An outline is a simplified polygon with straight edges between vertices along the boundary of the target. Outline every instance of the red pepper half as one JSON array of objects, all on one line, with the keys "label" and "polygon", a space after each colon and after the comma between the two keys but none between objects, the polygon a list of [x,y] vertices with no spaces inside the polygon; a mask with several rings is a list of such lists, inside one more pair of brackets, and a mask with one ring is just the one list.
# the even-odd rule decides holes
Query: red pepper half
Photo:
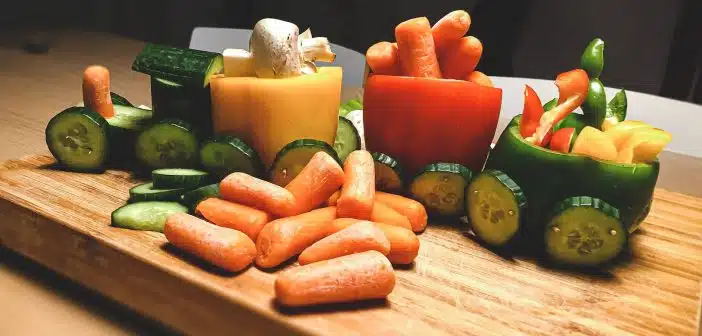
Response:
[{"label": "red pepper half", "polygon": [[571,150],[576,136],[575,132],[575,128],[563,128],[553,133],[553,134],[549,143],[549,148],[552,150],[563,153],[569,153]]},{"label": "red pepper half", "polygon": [[396,76],[372,75],[367,80],[364,91],[364,130],[368,149],[388,154],[397,159],[412,175],[428,164],[438,162],[448,162],[459,163],[475,171],[481,171],[495,133],[501,107],[502,89],[483,86],[467,81]]},{"label": "red pepper half", "polygon": [[520,122],[520,134],[525,138],[533,135],[539,125],[541,117],[544,113],[544,109],[538,96],[534,90],[529,85],[525,85],[524,96],[524,104],[521,121]]}]

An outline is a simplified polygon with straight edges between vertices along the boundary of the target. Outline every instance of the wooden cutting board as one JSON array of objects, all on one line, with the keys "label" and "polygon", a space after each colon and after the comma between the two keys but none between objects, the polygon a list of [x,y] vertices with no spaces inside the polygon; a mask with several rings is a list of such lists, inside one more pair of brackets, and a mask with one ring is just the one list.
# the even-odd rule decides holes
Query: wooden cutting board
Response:
[{"label": "wooden cutting board", "polygon": [[162,234],[127,230],[110,227],[110,213],[126,201],[129,188],[138,183],[127,172],[111,171],[101,174],[80,174],[55,170],[51,157],[32,156],[0,165],[0,243],[36,261],[142,313],[190,334],[325,334],[329,335],[538,334],[548,335],[583,334],[693,335],[697,333],[702,273],[702,199],[657,189],[651,212],[639,232],[631,237],[632,259],[607,272],[583,273],[551,269],[533,260],[503,258],[482,247],[454,225],[433,225],[421,235],[420,255],[412,267],[397,269],[398,283],[388,300],[295,310],[281,309],[274,304],[272,287],[276,272],[264,272],[252,267],[239,274],[223,274],[171,248]]}]

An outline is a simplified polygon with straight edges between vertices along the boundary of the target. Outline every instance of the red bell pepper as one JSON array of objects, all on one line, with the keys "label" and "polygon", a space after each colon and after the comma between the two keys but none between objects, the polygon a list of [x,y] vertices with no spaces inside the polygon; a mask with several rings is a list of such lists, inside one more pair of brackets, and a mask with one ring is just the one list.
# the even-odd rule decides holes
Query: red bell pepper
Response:
[{"label": "red bell pepper", "polygon": [[575,128],[562,128],[555,132],[554,132],[549,143],[549,148],[552,150],[563,153],[569,153],[576,137]]},{"label": "red bell pepper", "polygon": [[481,171],[495,133],[500,112],[502,93],[501,89],[483,86],[471,82],[458,80],[375,75],[368,77],[365,87],[363,100],[364,106],[364,130],[368,149],[388,154],[396,158],[406,169],[408,173],[413,174],[427,164],[438,162],[450,162],[459,163],[475,171]]},{"label": "red bell pepper", "polygon": [[541,117],[544,113],[544,109],[540,100],[540,99],[536,93],[529,85],[525,85],[524,96],[524,105],[522,115],[520,122],[520,134],[525,138],[533,135],[539,125]]},{"label": "red bell pepper", "polygon": [[588,93],[589,79],[586,72],[581,69],[576,69],[558,75],[555,83],[559,90],[559,104],[552,109],[543,113],[538,126],[533,135],[524,138],[529,142],[543,146],[547,143],[545,140],[551,131],[553,126],[564,118],[583,103]]}]

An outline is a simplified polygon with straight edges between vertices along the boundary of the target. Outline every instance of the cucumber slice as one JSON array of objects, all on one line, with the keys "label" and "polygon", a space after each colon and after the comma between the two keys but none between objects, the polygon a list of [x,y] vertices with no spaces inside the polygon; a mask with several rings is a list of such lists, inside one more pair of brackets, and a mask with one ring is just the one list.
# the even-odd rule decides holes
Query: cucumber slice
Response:
[{"label": "cucumber slice", "polygon": [[517,232],[523,219],[527,205],[526,198],[520,187],[506,174],[498,170],[485,170],[473,179],[466,192],[466,208],[468,217],[472,225],[473,232],[484,241],[490,245],[499,246],[503,245],[510,241]]},{"label": "cucumber slice", "polygon": [[472,173],[469,169],[459,164],[453,163],[435,163],[424,167],[420,173],[414,178],[410,185],[410,193],[412,197],[421,203],[426,207],[428,212],[444,216],[454,216],[464,213],[464,205],[465,191],[471,179]]},{"label": "cucumber slice", "polygon": [[114,105],[115,114],[113,117],[106,119],[109,125],[121,129],[140,131],[142,130],[151,123],[153,114],[152,111],[130,106]]},{"label": "cucumber slice", "polygon": [[243,172],[253,176],[260,176],[263,166],[257,153],[253,149],[240,139],[231,136],[221,135],[210,139],[203,144],[200,150],[200,161],[204,168],[209,172],[218,177],[223,177],[234,172]]},{"label": "cucumber slice", "polygon": [[132,70],[144,73],[151,76],[161,78],[178,83],[202,87],[208,87],[211,76],[222,72],[223,68],[223,59],[221,54],[205,51],[172,47],[154,44],[147,44],[141,52],[137,56],[132,65]]},{"label": "cucumber slice", "polygon": [[191,213],[195,213],[195,209],[200,202],[206,199],[219,196],[219,184],[212,184],[205,186],[189,191],[182,195],[181,199],[181,203],[187,207]]},{"label": "cucumber slice", "polygon": [[50,151],[59,163],[69,169],[77,171],[93,171],[101,169],[108,157],[110,143],[108,138],[109,132],[109,126],[106,120],[96,112],[84,107],[70,107],[55,115],[49,122],[45,130],[46,143]]},{"label": "cucumber slice", "polygon": [[202,171],[193,169],[171,168],[163,168],[152,171],[153,186],[157,189],[171,189],[176,188],[191,189],[200,187],[207,184],[209,179],[209,173]]},{"label": "cucumber slice", "polygon": [[193,130],[189,124],[180,120],[169,119],[160,122],[144,130],[137,139],[135,147],[135,152],[138,159],[141,163],[152,169],[165,168],[187,168],[192,166],[196,163],[198,155],[198,142]]},{"label": "cucumber slice", "polygon": [[171,81],[155,77],[151,77],[151,93],[154,116],[155,120],[161,120],[171,118],[180,119],[185,121],[192,125],[202,136],[209,136],[212,132],[211,103],[210,87],[188,86]]},{"label": "cucumber slice", "polygon": [[376,189],[383,191],[394,192],[400,192],[403,188],[402,169],[398,161],[388,155],[383,153],[373,152],[372,156],[375,162],[375,181]]},{"label": "cucumber slice", "polygon": [[178,201],[183,193],[186,191],[182,188],[164,189],[156,189],[151,181],[131,188],[129,191],[130,196],[129,201],[130,203],[148,201]]},{"label": "cucumber slice", "polygon": [[324,151],[333,157],[339,162],[338,156],[332,147],[325,142],[313,139],[296,140],[288,144],[279,151],[275,158],[269,173],[271,182],[280,186],[285,186],[296,177],[299,173],[308,163],[314,154],[320,151]]},{"label": "cucumber slice", "polygon": [[351,121],[343,117],[339,117],[338,126],[335,141],[333,147],[342,163],[345,162],[346,157],[352,152],[361,148],[361,139],[358,131]]},{"label": "cucumber slice", "polygon": [[177,213],[183,213],[187,212],[187,208],[176,202],[168,202],[152,201],[150,202],[144,202],[128,204],[117,209],[112,213],[111,218],[112,226],[137,230],[163,232],[165,222],[170,215]]},{"label": "cucumber slice", "polygon": [[136,140],[140,133],[142,131],[152,123],[152,111],[134,107],[119,105],[114,105],[115,114],[113,117],[106,119],[109,125],[110,147],[110,156],[109,161],[113,163],[120,164],[134,162],[134,148]]},{"label": "cucumber slice", "polygon": [[553,216],[545,228],[545,244],[547,254],[556,261],[575,266],[596,266],[611,260],[620,254],[628,241],[628,232],[620,220],[618,209],[599,199],[586,196],[566,198],[555,207]]},{"label": "cucumber slice", "polygon": [[133,107],[133,103],[132,105],[127,99],[120,95],[116,93],[110,91],[110,95],[113,106],[114,105],[126,106]]}]

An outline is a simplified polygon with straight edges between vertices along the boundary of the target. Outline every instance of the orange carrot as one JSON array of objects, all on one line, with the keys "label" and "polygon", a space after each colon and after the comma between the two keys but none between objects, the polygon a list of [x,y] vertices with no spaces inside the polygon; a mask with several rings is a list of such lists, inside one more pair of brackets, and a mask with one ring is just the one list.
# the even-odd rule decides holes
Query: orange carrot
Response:
[{"label": "orange carrot", "polygon": [[423,231],[426,227],[428,218],[426,209],[420,202],[398,195],[382,192],[376,192],[375,199],[376,201],[388,206],[401,214],[407,218],[411,224],[412,231],[417,232]]},{"label": "orange carrot", "polygon": [[481,72],[476,70],[469,73],[465,80],[476,83],[477,84],[490,87],[494,87],[494,86],[491,80],[488,76]]},{"label": "orange carrot", "polygon": [[88,67],[84,70],[82,87],[83,99],[85,106],[97,112],[103,117],[108,118],[114,116],[114,110],[110,94],[110,75],[109,71],[106,67],[98,65],[93,65]]},{"label": "orange carrot", "polygon": [[270,216],[266,212],[246,206],[230,202],[217,198],[209,198],[200,202],[196,207],[196,213],[216,225],[233,229],[243,232],[253,240],[255,241],[261,229],[271,220]]},{"label": "orange carrot", "polygon": [[446,46],[461,39],[468,31],[471,24],[471,17],[465,10],[456,10],[447,14],[433,25],[432,30],[432,34],[436,50],[441,51]]},{"label": "orange carrot", "polygon": [[164,228],[164,233],[169,242],[179,248],[223,269],[234,272],[239,271],[250,265],[256,256],[256,247],[253,241],[245,234],[239,231],[214,225],[196,217],[183,213],[176,213],[167,218]]},{"label": "orange carrot", "polygon": [[375,191],[375,168],[374,160],[370,153],[364,150],[357,150],[352,152],[348,155],[344,164],[345,181],[344,181],[340,196],[337,202],[338,217],[348,217],[362,219],[370,219],[373,208],[373,202]]},{"label": "orange carrot", "polygon": [[[387,256],[391,263],[396,264],[408,264],[412,263],[419,253],[420,242],[417,236],[410,230],[404,228],[383,223],[373,222],[377,227],[382,230],[391,245],[390,252]],[[331,222],[330,232],[337,232],[360,222],[360,220],[348,218],[338,218]]]},{"label": "orange carrot", "polygon": [[390,252],[390,243],[381,230],[371,222],[367,221],[362,221],[348,227],[330,235],[318,241],[303,251],[298,258],[298,262],[302,265],[335,258],[351,254],[374,250],[386,255]]},{"label": "orange carrot", "polygon": [[295,198],[291,192],[284,188],[269,182],[256,178],[244,173],[236,172],[229,175],[222,180],[220,184],[220,197],[226,200],[255,208],[280,217],[285,217],[300,214],[297,207]]},{"label": "orange carrot", "polygon": [[402,72],[400,65],[397,44],[383,41],[370,46],[366,53],[366,61],[374,74],[387,75],[400,75]]},{"label": "orange carrot", "polygon": [[371,221],[379,223],[383,223],[403,228],[408,230],[412,230],[412,225],[408,218],[392,208],[385,204],[381,202],[375,201],[373,205],[372,212],[370,218]]},{"label": "orange carrot", "polygon": [[444,78],[464,80],[470,72],[474,71],[482,55],[483,49],[482,43],[476,38],[472,36],[468,36],[462,38],[456,42],[449,45],[444,48],[439,55],[439,60]]},{"label": "orange carrot", "polygon": [[367,251],[307,265],[284,271],[276,278],[274,286],[276,299],[281,304],[287,306],[303,306],[327,303],[336,303],[385,298],[391,293],[395,285],[395,274],[389,261],[382,253],[375,251]]},{"label": "orange carrot", "polygon": [[437,57],[432,34],[432,29],[426,16],[405,21],[396,26],[395,31],[395,35],[397,42],[401,68],[404,76],[438,78],[443,78]]},{"label": "orange carrot", "polygon": [[[426,227],[427,219],[426,211],[421,203],[399,196],[393,195],[402,198],[397,200],[391,200],[386,204],[378,200],[378,195],[382,192],[376,192],[376,197],[374,201],[370,217],[371,221],[383,223],[417,231],[422,231]],[[336,192],[327,201],[328,206],[336,206],[340,193]],[[392,204],[406,213],[405,214],[396,210],[388,204]],[[412,216],[413,223],[408,215]],[[420,216],[423,211],[424,217]]]},{"label": "orange carrot", "polygon": [[327,206],[336,206],[341,193],[340,190],[338,190],[328,198],[327,202]]},{"label": "orange carrot", "polygon": [[325,202],[329,197],[343,185],[345,177],[344,172],[335,159],[325,152],[321,151],[313,155],[310,161],[301,171],[285,188],[292,193],[295,198],[298,208],[298,212],[303,213],[314,209]]},{"label": "orange carrot", "polygon": [[266,268],[274,267],[295,256],[314,243],[330,234],[331,224],[332,220],[336,218],[336,207],[328,207],[315,210],[296,216],[279,219],[273,221],[265,225],[257,237],[256,245],[258,252],[256,263],[259,267]]}]

